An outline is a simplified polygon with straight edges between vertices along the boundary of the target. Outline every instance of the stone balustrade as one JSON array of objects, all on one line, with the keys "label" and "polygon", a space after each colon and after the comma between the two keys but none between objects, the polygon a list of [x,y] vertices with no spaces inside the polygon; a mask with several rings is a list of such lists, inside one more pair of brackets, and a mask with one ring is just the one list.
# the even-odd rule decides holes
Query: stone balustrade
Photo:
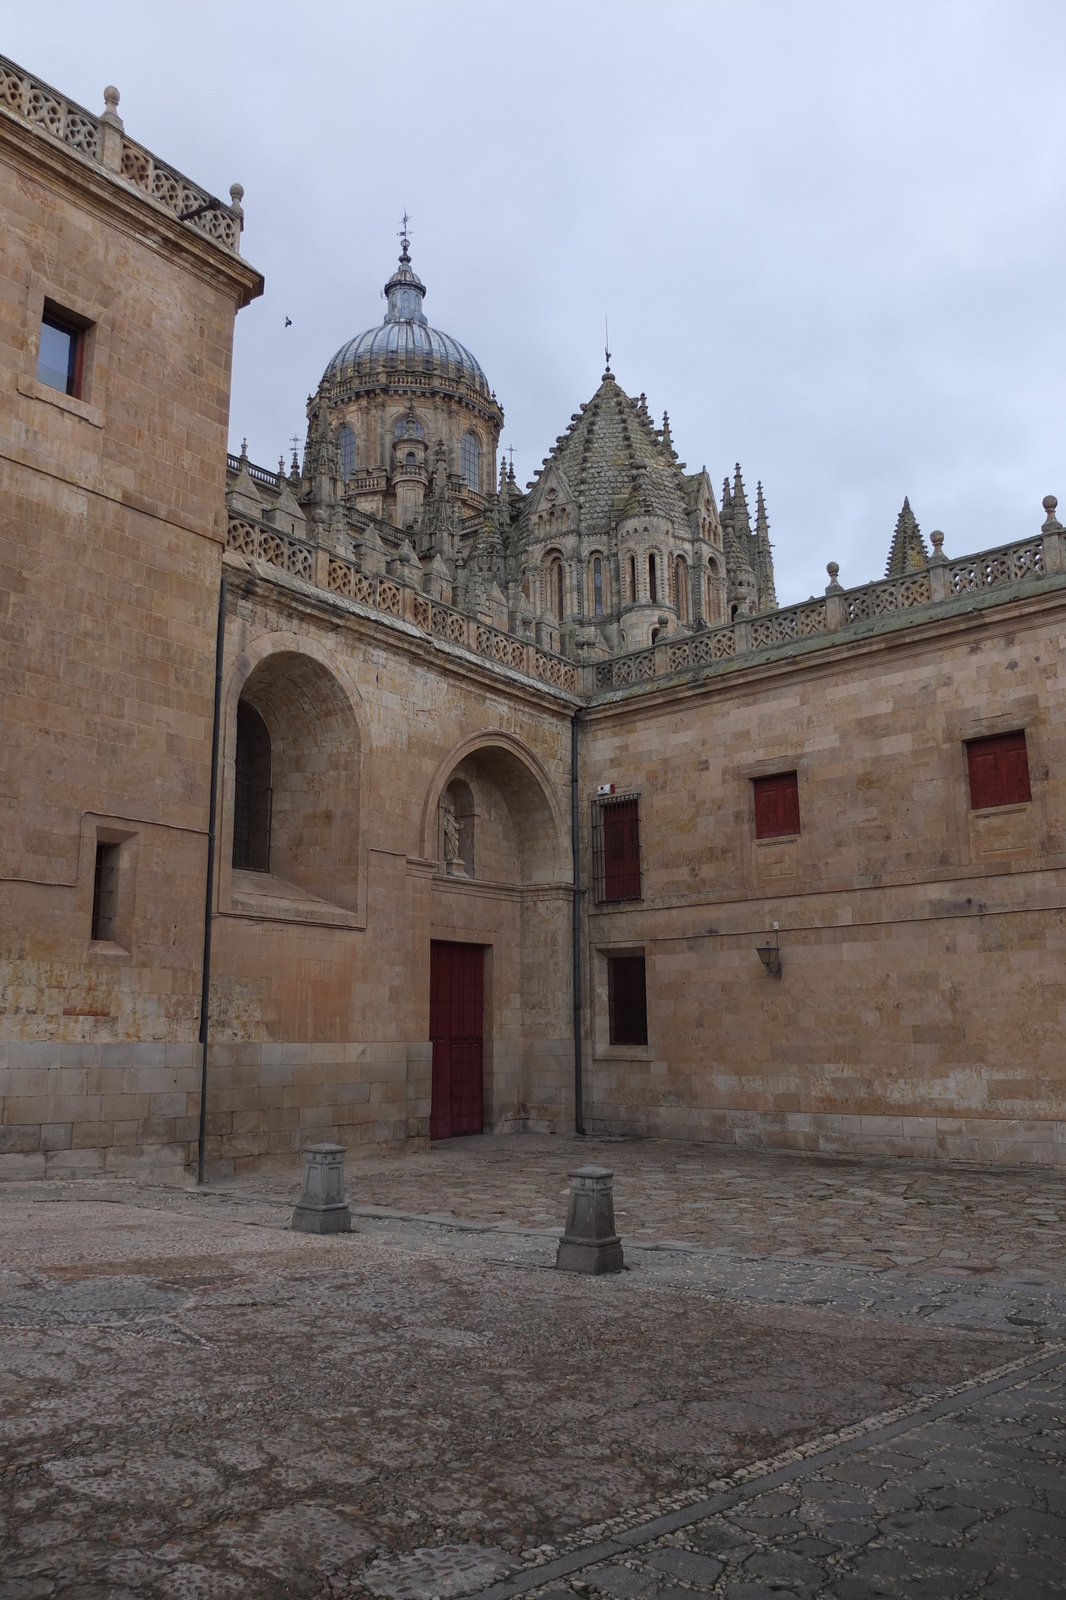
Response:
[{"label": "stone balustrade", "polygon": [[711,667],[741,656],[822,637],[826,639],[856,625],[912,610],[934,612],[936,608],[967,594],[979,595],[997,587],[1038,582],[1066,573],[1063,532],[1054,519],[1054,503],[1049,496],[1047,522],[1039,535],[956,561],[947,560],[941,553],[942,535],[933,535],[935,552],[926,569],[844,590],[836,581],[836,563],[829,564],[831,580],[824,597],[690,635],[663,639],[647,649],[621,654],[584,670],[593,677],[587,693],[609,691],[700,667]]},{"label": "stone balustrade", "polygon": [[289,574],[326,591],[410,624],[425,634],[572,695],[581,692],[581,668],[527,640],[502,631],[475,615],[470,615],[428,597],[400,579],[363,573],[353,562],[266,525],[231,513],[227,524],[227,548]]},{"label": "stone balustrade", "polygon": [[231,204],[223,204],[126,135],[117,114],[118,92],[106,90],[107,110],[100,116],[93,115],[4,57],[0,57],[0,106],[138,188],[202,234],[237,254],[244,216],[239,203],[244,191],[236,184],[231,189]]},{"label": "stone balustrade", "polygon": [[1054,506],[1040,535],[953,562],[941,555],[942,535],[933,535],[936,552],[925,570],[848,589],[837,584],[835,562],[829,565],[831,581],[824,597],[699,632],[664,638],[648,648],[581,665],[542,649],[532,640],[505,632],[483,619],[432,599],[401,578],[372,576],[347,559],[232,512],[228,522],[228,548],[376,611],[399,618],[429,636],[571,694],[586,698],[696,669],[716,668],[742,657],[823,638],[827,643],[846,630],[904,612],[934,614],[937,607],[1002,586],[1036,584],[1066,573],[1063,532],[1054,521]]}]

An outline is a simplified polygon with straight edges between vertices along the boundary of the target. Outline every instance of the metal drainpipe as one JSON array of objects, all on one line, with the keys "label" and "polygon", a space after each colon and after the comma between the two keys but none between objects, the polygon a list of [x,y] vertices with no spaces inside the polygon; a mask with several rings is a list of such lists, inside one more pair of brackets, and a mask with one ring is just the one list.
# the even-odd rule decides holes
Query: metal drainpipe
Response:
[{"label": "metal drainpipe", "polygon": [[202,1185],[205,1180],[206,1101],[207,1084],[209,1007],[217,802],[222,683],[224,654],[227,581],[224,575],[221,580],[217,622],[210,786],[207,866],[205,888],[203,949],[199,1037],[201,1052],[201,1077],[198,1138],[198,1163],[197,1184]]},{"label": "metal drainpipe", "polygon": [[582,1015],[580,937],[579,809],[578,751],[579,713],[575,713],[571,720],[571,810],[573,871],[572,926],[573,994],[575,1133],[584,1135],[582,1057]]}]

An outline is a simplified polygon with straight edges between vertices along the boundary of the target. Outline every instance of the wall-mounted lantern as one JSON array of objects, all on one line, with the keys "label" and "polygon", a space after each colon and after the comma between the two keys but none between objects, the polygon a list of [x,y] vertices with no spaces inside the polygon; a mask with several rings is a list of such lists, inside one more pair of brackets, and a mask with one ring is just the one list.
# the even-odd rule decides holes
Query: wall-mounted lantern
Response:
[{"label": "wall-mounted lantern", "polygon": [[778,930],[778,925],[775,921],[773,925],[773,942],[767,941],[757,947],[757,953],[765,968],[768,977],[780,979],[782,975]]}]

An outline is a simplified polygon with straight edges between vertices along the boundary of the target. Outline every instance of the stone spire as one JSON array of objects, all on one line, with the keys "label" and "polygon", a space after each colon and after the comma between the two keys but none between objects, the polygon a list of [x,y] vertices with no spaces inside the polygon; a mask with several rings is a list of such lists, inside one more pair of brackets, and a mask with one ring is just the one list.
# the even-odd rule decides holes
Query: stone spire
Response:
[{"label": "stone spire", "polygon": [[668,412],[664,411],[662,429],[662,442],[664,447],[667,451],[672,452],[672,440],[670,428]]},{"label": "stone spire", "polygon": [[756,573],[758,581],[761,611],[777,607],[777,602],[773,570],[772,552],[769,536],[769,525],[762,484],[759,480],[757,488],[756,537]]},{"label": "stone spire", "polygon": [[749,535],[751,531],[749,510],[740,465],[736,463],[731,498],[734,534],[738,537],[742,534]]},{"label": "stone spire", "polygon": [[886,577],[897,577],[925,569],[928,563],[928,551],[909,503],[909,498],[905,497],[896,525],[889,553],[886,569]]}]

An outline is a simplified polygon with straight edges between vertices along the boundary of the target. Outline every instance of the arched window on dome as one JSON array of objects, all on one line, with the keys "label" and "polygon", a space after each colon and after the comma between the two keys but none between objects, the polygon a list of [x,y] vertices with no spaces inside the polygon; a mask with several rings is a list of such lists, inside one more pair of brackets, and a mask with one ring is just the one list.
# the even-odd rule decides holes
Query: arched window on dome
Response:
[{"label": "arched window on dome", "polygon": [[628,597],[630,602],[635,604],[637,599],[637,569],[636,556],[631,554],[628,559],[629,592]]},{"label": "arched window on dome", "polygon": [[345,424],[340,429],[337,436],[337,445],[342,479],[346,482],[351,478],[355,470],[356,462],[356,439],[355,432],[349,425]]},{"label": "arched window on dome", "polygon": [[675,594],[677,617],[683,623],[687,623],[689,619],[689,590],[687,565],[683,557],[677,556],[675,564]]},{"label": "arched window on dome", "polygon": [[460,465],[462,481],[469,488],[476,492],[480,491],[480,444],[478,438],[472,433],[468,432],[462,436],[460,454]]},{"label": "arched window on dome", "polygon": [[652,552],[648,559],[649,600],[653,604],[657,604],[659,599],[658,564],[656,555]]},{"label": "arched window on dome", "polygon": [[593,613],[598,618],[604,614],[604,598],[603,565],[601,556],[594,556],[592,564],[592,587]]},{"label": "arched window on dome", "polygon": [[555,616],[561,621],[565,616],[565,578],[562,560],[557,559],[552,563],[551,574],[551,589],[552,605]]}]

